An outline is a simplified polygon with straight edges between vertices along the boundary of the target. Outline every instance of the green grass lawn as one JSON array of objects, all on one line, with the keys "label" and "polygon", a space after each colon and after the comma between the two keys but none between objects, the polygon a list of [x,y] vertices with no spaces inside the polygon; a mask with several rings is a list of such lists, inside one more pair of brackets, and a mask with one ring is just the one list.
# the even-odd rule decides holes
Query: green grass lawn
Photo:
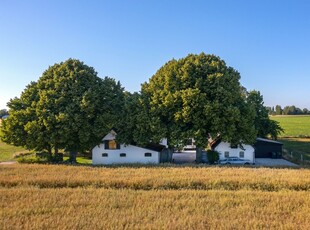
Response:
[{"label": "green grass lawn", "polygon": [[[5,143],[0,140],[0,162],[7,161],[16,160],[14,157],[15,154],[24,153],[30,152],[21,147],[12,146]],[[81,164],[92,164],[92,160],[86,157],[84,157],[80,156],[82,157],[77,157],[77,162]],[[70,157],[64,157],[64,160],[66,160]]]},{"label": "green grass lawn", "polygon": [[[77,157],[77,163],[82,164],[88,164],[88,165],[92,164],[92,159],[90,159],[86,157]],[[65,161],[69,159],[69,157],[64,157],[63,160]]]},{"label": "green grass lawn", "polygon": [[310,138],[281,138],[280,140],[283,144],[283,148],[288,151],[288,153],[293,155],[297,160],[300,160],[301,158],[301,154],[303,155],[303,159],[309,161],[310,161]]},{"label": "green grass lawn", "polygon": [[5,161],[15,160],[14,159],[14,154],[25,152],[30,152],[21,147],[17,147],[15,146],[9,145],[5,143],[0,140],[0,162]]},{"label": "green grass lawn", "polygon": [[274,120],[279,122],[281,127],[285,130],[280,136],[280,141],[284,144],[283,147],[288,152],[287,156],[288,158],[292,154],[294,160],[298,163],[301,159],[301,154],[304,160],[310,161],[310,115],[281,115],[279,116],[271,116],[270,119]]},{"label": "green grass lawn", "polygon": [[279,122],[281,127],[284,129],[284,133],[281,134],[280,137],[310,137],[310,116],[304,115],[293,115],[289,116],[287,115],[284,115],[280,116],[271,116],[270,119],[274,120]]}]

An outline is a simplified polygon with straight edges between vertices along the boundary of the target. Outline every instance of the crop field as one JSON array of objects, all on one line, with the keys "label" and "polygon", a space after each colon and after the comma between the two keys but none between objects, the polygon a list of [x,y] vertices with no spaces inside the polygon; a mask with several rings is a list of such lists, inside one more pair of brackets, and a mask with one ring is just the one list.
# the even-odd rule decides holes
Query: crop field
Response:
[{"label": "crop field", "polygon": [[135,166],[103,167],[48,165],[15,165],[0,165],[0,229],[157,229],[307,229],[310,225],[310,169],[248,168],[224,167],[178,166],[165,165],[159,166]]},{"label": "crop field", "polygon": [[290,115],[292,116],[287,115],[288,116],[284,115],[280,116],[270,116],[270,119],[274,120],[279,122],[281,127],[284,129],[284,133],[279,136],[284,137],[310,137],[310,116],[302,115]]}]

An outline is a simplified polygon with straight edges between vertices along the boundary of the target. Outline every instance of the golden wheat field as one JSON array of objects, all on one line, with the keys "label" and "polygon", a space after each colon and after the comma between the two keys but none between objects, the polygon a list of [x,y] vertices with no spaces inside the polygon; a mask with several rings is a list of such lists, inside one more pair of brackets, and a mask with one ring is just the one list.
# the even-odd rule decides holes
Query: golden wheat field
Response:
[{"label": "golden wheat field", "polygon": [[243,168],[225,167],[174,167],[170,166],[162,167],[157,166],[137,167],[88,167],[49,165],[0,165],[0,229],[310,229],[310,169]]}]

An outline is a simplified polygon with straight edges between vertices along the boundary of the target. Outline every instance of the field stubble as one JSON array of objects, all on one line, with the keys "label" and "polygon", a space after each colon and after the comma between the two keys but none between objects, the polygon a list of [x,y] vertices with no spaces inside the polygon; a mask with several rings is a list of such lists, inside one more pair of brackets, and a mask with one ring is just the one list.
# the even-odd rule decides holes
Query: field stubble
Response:
[{"label": "field stubble", "polygon": [[78,188],[73,189],[67,188],[61,189],[16,188],[12,189],[1,189],[1,221],[2,229],[47,229],[53,228],[62,229],[193,229],[253,229],[257,228],[290,229],[307,229],[310,225],[310,196],[309,192],[284,191],[276,192],[251,191],[245,190],[234,191],[212,190],[160,190],[144,191],[146,190]]},{"label": "field stubble", "polygon": [[239,168],[221,167],[151,167],[83,167],[48,165],[8,165],[0,167],[0,229],[154,229],[307,229],[310,225],[310,170],[304,169]]},{"label": "field stubble", "polygon": [[15,187],[59,188],[72,188],[85,187],[120,189],[148,190],[157,189],[167,190],[172,189],[214,189],[235,190],[246,189],[266,191],[277,191],[283,189],[301,191],[299,190],[310,191],[310,170],[306,169],[285,169],[263,168],[256,168],[216,167],[175,167],[171,166],[163,167],[154,166],[144,167],[97,167],[54,165],[21,165],[18,164],[14,165],[0,166],[0,186],[8,188]]}]

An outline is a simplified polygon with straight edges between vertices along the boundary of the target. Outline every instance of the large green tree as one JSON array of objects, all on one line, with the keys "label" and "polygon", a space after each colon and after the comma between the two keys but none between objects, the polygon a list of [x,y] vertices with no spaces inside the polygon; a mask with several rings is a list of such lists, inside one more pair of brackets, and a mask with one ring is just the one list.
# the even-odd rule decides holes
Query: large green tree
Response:
[{"label": "large green tree", "polygon": [[23,145],[30,149],[46,150],[52,154],[52,148],[56,154],[59,149],[64,149],[70,152],[70,161],[76,161],[76,152],[89,150],[101,141],[101,139],[120,119],[119,114],[123,107],[123,89],[120,84],[113,79],[107,77],[103,79],[98,77],[96,71],[78,60],[70,59],[66,61],[52,66],[47,69],[36,83],[33,83],[26,88],[20,98],[16,98],[8,103],[10,110],[10,117],[4,122],[2,139],[7,142],[17,145]]},{"label": "large green tree", "polygon": [[[277,139],[278,136],[283,130],[280,126],[278,122],[270,119],[269,118],[268,110],[267,109],[264,105],[263,97],[259,91],[257,91],[253,90],[248,93],[247,98],[247,103],[254,109],[255,113],[254,123],[258,138],[259,137],[267,137],[269,136],[274,139]],[[278,106],[275,110],[279,110]]]},{"label": "large green tree", "polygon": [[191,54],[184,58],[177,60],[171,60],[158,70],[156,74],[151,78],[149,82],[142,85],[142,94],[147,96],[151,117],[156,117],[154,126],[159,127],[157,134],[168,138],[168,142],[172,146],[180,141],[190,137],[195,138],[198,147],[197,156],[197,161],[199,161],[199,148],[207,146],[209,134],[214,137],[220,134],[223,140],[231,142],[232,144],[253,143],[255,139],[255,131],[253,123],[254,111],[246,104],[244,91],[239,82],[240,76],[238,72],[231,67],[228,67],[225,62],[218,57],[213,55],[207,55],[202,52],[199,56]]}]

